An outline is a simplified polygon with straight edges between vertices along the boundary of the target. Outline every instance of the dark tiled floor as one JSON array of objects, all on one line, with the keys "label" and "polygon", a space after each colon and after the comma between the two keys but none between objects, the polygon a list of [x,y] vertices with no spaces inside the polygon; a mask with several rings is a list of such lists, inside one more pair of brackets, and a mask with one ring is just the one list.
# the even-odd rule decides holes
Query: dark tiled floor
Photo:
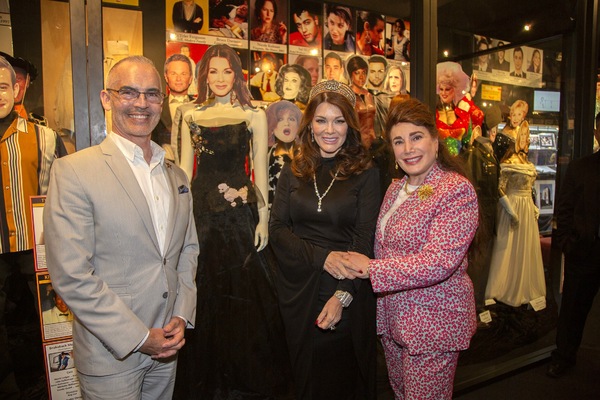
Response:
[{"label": "dark tiled floor", "polygon": [[593,400],[600,399],[600,296],[597,295],[588,319],[582,344],[578,356],[577,365],[563,377],[559,379],[551,379],[545,375],[549,359],[543,360],[463,391],[455,395],[454,399],[465,400],[503,400],[507,399],[516,400],[533,400],[540,399],[563,400]]}]

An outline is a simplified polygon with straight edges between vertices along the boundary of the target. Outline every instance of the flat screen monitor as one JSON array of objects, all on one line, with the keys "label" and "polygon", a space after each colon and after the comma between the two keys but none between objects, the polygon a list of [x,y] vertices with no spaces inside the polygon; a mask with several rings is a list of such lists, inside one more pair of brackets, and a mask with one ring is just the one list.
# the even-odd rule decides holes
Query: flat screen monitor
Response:
[{"label": "flat screen monitor", "polygon": [[560,91],[554,91],[534,90],[534,101],[533,112],[560,112]]}]

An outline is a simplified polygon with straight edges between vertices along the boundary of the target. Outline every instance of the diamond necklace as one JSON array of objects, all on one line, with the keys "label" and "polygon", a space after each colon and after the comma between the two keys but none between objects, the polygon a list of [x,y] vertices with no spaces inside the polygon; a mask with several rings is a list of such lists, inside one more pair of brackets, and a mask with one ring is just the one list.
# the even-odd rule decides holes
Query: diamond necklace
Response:
[{"label": "diamond necklace", "polygon": [[317,211],[319,212],[323,211],[321,207],[323,198],[326,196],[333,185],[338,175],[339,171],[338,169],[335,174],[331,182],[324,193],[321,196],[318,190],[316,179],[316,175],[314,172],[313,175],[314,187],[316,195],[318,199],[318,204]]}]

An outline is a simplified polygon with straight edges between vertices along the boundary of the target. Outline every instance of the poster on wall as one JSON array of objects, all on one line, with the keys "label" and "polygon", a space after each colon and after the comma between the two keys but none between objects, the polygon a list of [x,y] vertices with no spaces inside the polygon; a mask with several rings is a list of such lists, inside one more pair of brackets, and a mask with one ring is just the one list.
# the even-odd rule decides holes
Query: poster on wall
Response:
[{"label": "poster on wall", "polygon": [[276,91],[276,83],[278,76],[278,72],[282,65],[287,64],[287,55],[278,53],[253,51],[251,53],[252,62],[251,65],[249,85],[250,85],[250,91],[254,100],[265,102],[273,102],[279,100],[280,96]]},{"label": "poster on wall", "polygon": [[315,85],[322,79],[322,75],[321,58],[316,56],[304,55],[289,55],[289,63],[299,65],[306,69],[309,73],[311,77],[311,86]]},{"label": "poster on wall", "polygon": [[166,0],[166,18],[167,40],[208,45],[217,44],[227,44],[233,47],[248,47],[248,23],[249,9],[247,0],[224,0],[217,2],[206,0]]},{"label": "poster on wall", "polygon": [[542,87],[543,61],[543,50],[525,46],[519,46],[508,49],[503,49],[510,43],[488,38],[484,36],[475,35],[475,52],[482,52],[490,49],[497,48],[496,52],[489,54],[481,54],[473,59],[472,71],[477,72],[478,79],[486,81],[503,83],[518,86],[537,88]]},{"label": "poster on wall", "polygon": [[283,53],[287,52],[288,33],[289,33],[287,1],[269,0],[250,0],[251,10],[253,10],[250,20],[251,24],[250,32],[251,50]]},{"label": "poster on wall", "polygon": [[[209,46],[217,44],[226,44],[236,49],[241,59],[245,76],[253,97],[259,105],[263,102],[269,103],[281,99],[274,87],[281,67],[286,64],[303,66],[310,75],[310,86],[314,85],[323,79],[333,79],[349,83],[345,65],[349,57],[359,53],[366,57],[375,56],[387,57],[380,87],[387,78],[387,68],[397,63],[401,72],[394,68],[394,80],[403,80],[407,92],[409,83],[409,22],[395,17],[387,17],[389,23],[386,28],[386,16],[368,11],[360,11],[338,4],[309,1],[253,0],[166,0],[166,58],[178,52],[184,54],[191,60],[195,80],[187,92],[194,97],[197,93],[197,65]],[[398,42],[398,56],[394,52],[392,38]],[[371,80],[376,79],[374,72]],[[395,75],[404,75],[403,79]],[[232,21],[240,28],[235,28]]]},{"label": "poster on wall", "polygon": [[366,11],[357,11],[357,26],[356,41],[357,53],[365,56],[378,55],[385,56],[385,19],[383,15],[374,12]]},{"label": "poster on wall", "polygon": [[333,51],[354,54],[356,50],[356,19],[354,9],[336,4],[326,3],[324,17],[324,27],[323,52]]},{"label": "poster on wall", "polygon": [[323,6],[322,4],[305,1],[295,1],[291,3],[290,17],[289,52],[295,54],[319,56],[321,55],[323,35]]},{"label": "poster on wall", "polygon": [[34,244],[33,248],[34,254],[35,271],[38,272],[43,271],[47,271],[44,234],[43,225],[43,213],[46,197],[47,196],[30,196],[30,207],[32,218],[32,231],[34,235]]},{"label": "poster on wall", "polygon": [[10,17],[9,0],[0,0],[0,50],[8,54],[13,54],[12,37],[11,21]]},{"label": "poster on wall", "polygon": [[62,299],[60,295],[53,289],[51,279],[49,273],[38,273],[36,276],[37,289],[42,337],[43,342],[54,340],[67,338],[72,336],[73,313]]},{"label": "poster on wall", "polygon": [[46,372],[49,390],[50,399],[55,400],[73,400],[82,398],[81,392],[76,370],[74,366],[73,349],[73,345],[72,341],[64,341],[62,342],[55,342],[44,345],[44,352],[46,363]]},{"label": "poster on wall", "polygon": [[386,16],[385,55],[389,59],[404,63],[410,62],[410,22],[407,20]]}]

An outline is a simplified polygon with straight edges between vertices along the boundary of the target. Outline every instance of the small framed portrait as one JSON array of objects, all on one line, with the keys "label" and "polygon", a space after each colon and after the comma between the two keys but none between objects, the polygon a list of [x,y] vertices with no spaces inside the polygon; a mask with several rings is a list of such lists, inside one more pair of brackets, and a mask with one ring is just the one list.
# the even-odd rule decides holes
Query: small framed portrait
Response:
[{"label": "small framed portrait", "polygon": [[539,149],[540,147],[540,140],[539,135],[535,134],[531,134],[530,137],[530,149]]},{"label": "small framed portrait", "polygon": [[543,133],[539,135],[539,144],[541,148],[554,148],[555,146],[555,138],[553,134],[551,133]]},{"label": "small framed portrait", "polygon": [[555,180],[540,180],[535,182],[536,196],[536,205],[539,209],[541,214],[553,214],[554,201],[555,193]]}]

